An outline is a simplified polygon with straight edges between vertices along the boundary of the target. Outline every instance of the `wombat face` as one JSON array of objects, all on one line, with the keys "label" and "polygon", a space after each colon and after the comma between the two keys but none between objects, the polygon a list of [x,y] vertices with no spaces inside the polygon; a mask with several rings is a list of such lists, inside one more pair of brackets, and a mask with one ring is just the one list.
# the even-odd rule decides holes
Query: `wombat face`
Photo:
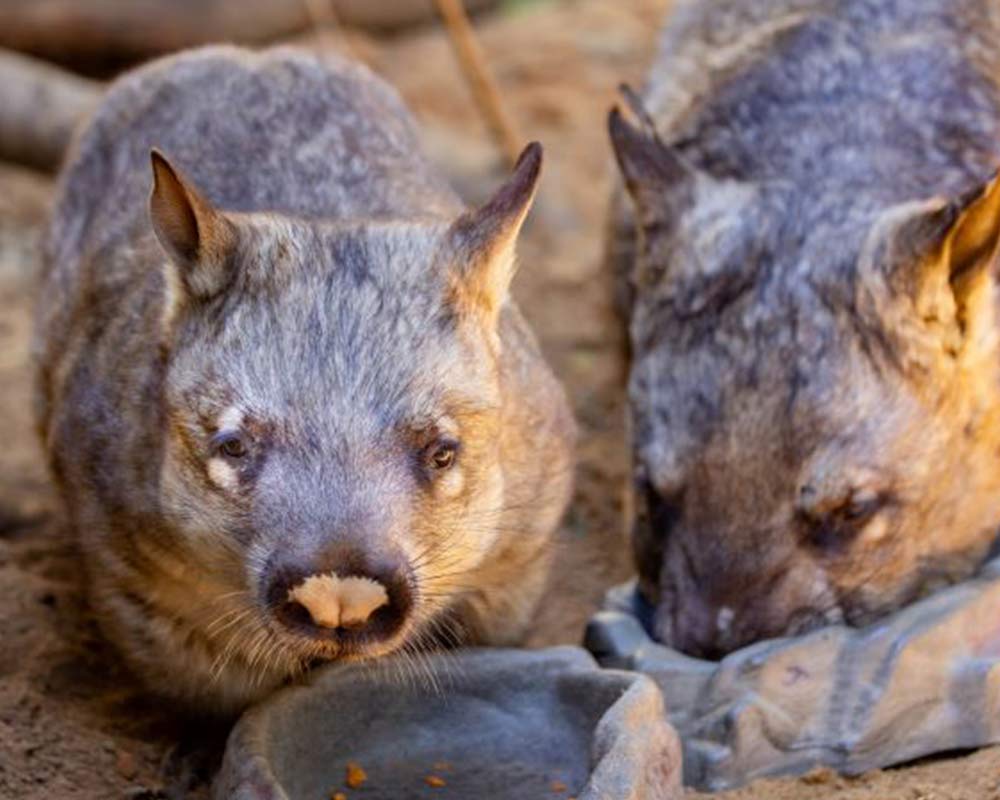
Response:
[{"label": "wombat face", "polygon": [[162,158],[154,153],[153,225],[169,257],[165,327],[167,431],[159,501],[179,539],[170,546],[188,551],[226,586],[205,622],[214,634],[227,630],[227,651],[295,668],[314,659],[368,657],[418,643],[433,630],[450,604],[471,589],[471,574],[495,544],[505,494],[500,462],[501,390],[497,368],[498,319],[513,269],[513,242],[531,202],[540,166],[540,149],[528,148],[512,177],[489,204],[454,221],[326,223],[220,213]]},{"label": "wombat face", "polygon": [[634,358],[628,387],[634,448],[633,539],[643,594],[656,605],[655,631],[662,640],[688,652],[713,657],[762,638],[803,631],[827,622],[865,623],[940,583],[968,575],[985,556],[1000,521],[998,353],[993,268],[1000,229],[1000,191],[995,180],[965,197],[878,208],[797,205],[780,187],[749,186],[701,175],[649,132],[640,131],[613,113],[611,132],[641,232],[631,333]]}]

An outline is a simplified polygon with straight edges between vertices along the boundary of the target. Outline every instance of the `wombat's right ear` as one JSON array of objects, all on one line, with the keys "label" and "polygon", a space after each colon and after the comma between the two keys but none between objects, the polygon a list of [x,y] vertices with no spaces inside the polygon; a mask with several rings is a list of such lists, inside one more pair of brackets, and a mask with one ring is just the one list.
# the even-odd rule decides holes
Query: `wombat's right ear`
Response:
[{"label": "wombat's right ear", "polygon": [[640,106],[635,106],[638,101],[631,93],[626,98],[643,114],[638,118],[642,124],[641,129],[627,120],[617,106],[610,111],[608,119],[608,130],[613,148],[625,185],[635,204],[642,222],[650,224],[658,221],[663,212],[668,210],[665,206],[678,189],[689,185],[694,178],[694,170],[684,162],[680,155],[662,141],[652,126],[652,121]]},{"label": "wombat's right ear", "polygon": [[[957,352],[962,342],[977,345],[993,342],[996,316],[993,300],[1000,274],[1000,174],[996,172],[991,178],[971,191],[950,200],[940,197],[905,203],[888,210],[874,225],[862,255],[861,268],[882,276],[893,298],[907,298],[918,320],[931,323],[949,337],[948,348]],[[992,349],[987,351],[989,359],[994,357]]]},{"label": "wombat's right ear", "polygon": [[153,229],[160,243],[178,269],[182,283],[193,296],[204,298],[213,295],[225,284],[229,253],[235,242],[235,230],[233,224],[210,204],[193,185],[180,174],[159,151],[154,149],[151,153],[153,184],[149,202],[149,211]]}]

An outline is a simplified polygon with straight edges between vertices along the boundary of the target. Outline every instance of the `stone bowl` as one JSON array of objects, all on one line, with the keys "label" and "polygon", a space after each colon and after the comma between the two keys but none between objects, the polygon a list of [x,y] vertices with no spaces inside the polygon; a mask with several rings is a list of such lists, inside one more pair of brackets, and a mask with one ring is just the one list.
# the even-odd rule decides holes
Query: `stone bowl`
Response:
[{"label": "stone bowl", "polygon": [[[652,681],[638,674],[599,669],[591,656],[580,648],[555,648],[543,651],[471,650],[425,656],[409,664],[390,657],[372,665],[327,667],[316,671],[305,685],[285,689],[248,711],[233,728],[213,791],[215,800],[328,800],[340,792],[350,800],[477,799],[673,800],[680,797],[680,746],[664,715],[662,696]],[[353,789],[344,780],[351,762],[363,768],[367,780]]]},{"label": "stone bowl", "polygon": [[802,636],[761,642],[731,654],[718,663],[693,659],[654,641],[647,632],[651,613],[631,583],[610,591],[604,608],[589,624],[585,642],[603,666],[639,671],[653,678],[664,693],[668,717],[684,741],[684,783],[709,791],[732,788],[762,776],[802,773],[826,765],[846,774],[856,774],[951,750],[974,748],[1000,742],[1000,559],[988,563],[977,577],[929,596],[869,627],[830,626]]}]

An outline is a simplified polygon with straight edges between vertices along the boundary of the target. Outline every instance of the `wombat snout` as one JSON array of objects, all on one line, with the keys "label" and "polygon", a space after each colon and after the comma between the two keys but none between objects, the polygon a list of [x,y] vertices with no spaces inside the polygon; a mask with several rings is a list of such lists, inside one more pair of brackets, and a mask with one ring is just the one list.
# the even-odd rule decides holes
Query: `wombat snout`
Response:
[{"label": "wombat snout", "polygon": [[733,611],[724,607],[716,608],[701,600],[685,603],[685,613],[678,614],[672,623],[670,645],[686,654],[708,660],[719,660],[727,653],[727,649],[719,643],[728,638]]},{"label": "wombat snout", "polygon": [[389,556],[372,557],[358,550],[334,547],[312,558],[276,557],[264,574],[265,595],[268,608],[278,622],[292,632],[312,638],[358,644],[388,640],[401,630],[413,607],[413,592],[409,571],[403,559]]}]

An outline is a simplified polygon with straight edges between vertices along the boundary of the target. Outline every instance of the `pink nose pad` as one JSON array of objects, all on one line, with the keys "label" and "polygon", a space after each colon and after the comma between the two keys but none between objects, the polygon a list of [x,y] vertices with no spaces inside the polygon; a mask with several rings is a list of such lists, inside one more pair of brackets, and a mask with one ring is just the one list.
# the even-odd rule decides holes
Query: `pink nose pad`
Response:
[{"label": "pink nose pad", "polygon": [[372,642],[391,638],[403,628],[413,607],[414,595],[406,561],[385,556],[375,557],[342,546],[332,547],[309,559],[274,559],[265,573],[265,602],[277,621],[295,634],[317,639],[338,639]]},{"label": "pink nose pad", "polygon": [[363,626],[376,610],[389,604],[388,593],[382,584],[370,578],[357,576],[341,578],[334,573],[308,576],[303,582],[289,590],[288,601],[300,603],[309,613],[314,624],[324,628],[358,628]]}]

